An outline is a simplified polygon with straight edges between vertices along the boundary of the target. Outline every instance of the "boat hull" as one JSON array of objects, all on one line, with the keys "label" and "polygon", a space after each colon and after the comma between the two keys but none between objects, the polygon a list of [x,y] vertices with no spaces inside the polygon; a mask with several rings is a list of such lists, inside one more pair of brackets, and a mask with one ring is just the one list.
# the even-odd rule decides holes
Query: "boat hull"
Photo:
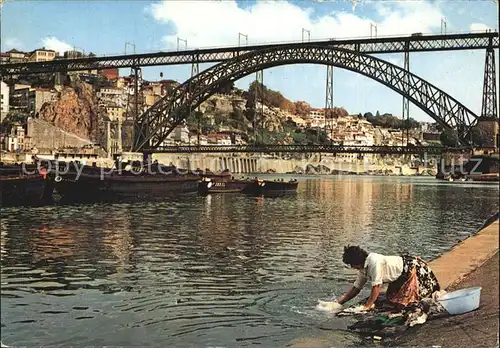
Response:
[{"label": "boat hull", "polygon": [[488,174],[479,174],[469,175],[467,178],[468,180],[482,182],[500,182],[500,174],[498,173],[490,173]]},{"label": "boat hull", "polygon": [[248,181],[242,180],[213,180],[208,181],[204,180],[200,181],[198,185],[198,193],[202,195],[217,193],[238,193],[242,192],[249,183]]},{"label": "boat hull", "polygon": [[261,195],[268,196],[281,196],[285,195],[294,194],[297,192],[298,182],[296,181],[291,181],[287,182],[281,181],[259,180],[255,180],[248,184],[243,191],[243,193],[252,195],[261,196]]},{"label": "boat hull", "polygon": [[37,206],[50,203],[51,202],[52,194],[51,183],[38,174],[31,175],[11,176],[4,176],[0,177],[0,207],[17,206]]},{"label": "boat hull", "polygon": [[66,201],[104,201],[127,199],[136,199],[159,198],[171,195],[190,193],[194,193],[197,191],[199,178],[195,176],[155,175],[140,176],[126,175],[110,175],[104,176],[82,173],[79,177],[74,173],[67,174],[54,178],[54,188],[62,197]]}]

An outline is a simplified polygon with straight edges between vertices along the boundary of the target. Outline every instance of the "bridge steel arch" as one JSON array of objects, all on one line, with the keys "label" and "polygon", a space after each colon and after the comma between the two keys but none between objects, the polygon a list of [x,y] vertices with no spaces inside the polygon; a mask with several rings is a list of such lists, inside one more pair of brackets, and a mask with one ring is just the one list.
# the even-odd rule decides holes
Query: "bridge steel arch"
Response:
[{"label": "bridge steel arch", "polygon": [[164,97],[139,116],[135,123],[133,151],[151,150],[157,148],[173,130],[178,125],[183,123],[190,111],[228,84],[259,70],[288,64],[315,64],[332,65],[364,75],[384,85],[402,95],[425,112],[442,126],[456,131],[461,145],[469,145],[468,134],[477,121],[478,116],[468,108],[440,89],[416,75],[398,66],[375,57],[337,47],[305,46],[303,47],[273,47],[247,53],[211,67],[194,76],[179,86],[169,95]]}]

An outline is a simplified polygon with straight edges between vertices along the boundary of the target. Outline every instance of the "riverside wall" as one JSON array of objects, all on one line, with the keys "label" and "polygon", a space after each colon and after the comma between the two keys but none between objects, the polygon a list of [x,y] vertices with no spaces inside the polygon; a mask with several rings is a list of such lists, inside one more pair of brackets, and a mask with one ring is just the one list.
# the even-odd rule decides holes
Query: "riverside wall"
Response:
[{"label": "riverside wall", "polygon": [[498,220],[483,228],[477,233],[457,244],[452,249],[428,263],[439,281],[441,286],[445,289],[461,280],[466,276],[479,267],[499,251],[499,241],[500,221]]},{"label": "riverside wall", "polygon": [[[356,155],[348,154],[334,156],[321,154],[304,154],[298,158],[285,159],[275,158],[268,155],[215,153],[205,154],[176,154],[154,153],[151,158],[165,165],[172,164],[180,168],[194,171],[198,169],[204,170],[219,171],[227,169],[236,174],[263,173],[272,173],[283,174],[287,173],[324,174],[329,174],[333,172],[347,172],[360,174],[369,172],[399,175],[418,175],[423,174],[434,175],[438,172],[436,165],[422,166],[417,168],[410,165],[409,160],[405,155],[393,156],[372,155],[360,158]],[[96,165],[100,167],[113,167],[114,163],[113,159],[95,155],[81,154],[39,154],[38,157],[45,160],[78,161],[88,165]],[[31,153],[14,153],[2,152],[2,162],[32,163]],[[121,161],[143,161],[143,153],[125,152],[120,155]]]},{"label": "riverside wall", "polygon": [[57,127],[50,123],[41,119],[29,118],[28,121],[28,135],[31,139],[31,144],[36,145],[37,148],[42,149],[51,149],[69,147],[80,147],[92,144],[91,140],[80,137],[75,134],[67,132],[58,127]]},{"label": "riverside wall", "polygon": [[[172,164],[178,167],[191,170],[202,169],[202,170],[209,169],[213,171],[218,171],[227,169],[234,173],[258,173],[273,172],[282,174],[293,172],[299,169],[305,170],[309,164],[315,167],[322,166],[328,167],[330,171],[334,170],[361,173],[372,171],[388,171],[398,175],[413,175],[421,173],[424,168],[412,168],[407,162],[404,156],[385,156],[387,157],[378,156],[359,158],[355,155],[350,155],[338,156],[314,154],[315,155],[304,155],[299,159],[278,159],[263,155],[229,154],[225,153],[215,154],[163,154],[158,153],[152,155],[152,159],[164,164]],[[122,159],[135,158],[139,158],[131,154],[124,154]]]}]

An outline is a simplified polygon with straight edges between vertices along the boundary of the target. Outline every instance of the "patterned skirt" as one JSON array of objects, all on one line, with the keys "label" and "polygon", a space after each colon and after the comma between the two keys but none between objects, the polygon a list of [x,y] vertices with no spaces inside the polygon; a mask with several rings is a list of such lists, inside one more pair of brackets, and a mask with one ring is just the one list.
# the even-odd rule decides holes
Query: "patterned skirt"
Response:
[{"label": "patterned skirt", "polygon": [[389,284],[386,294],[388,300],[393,303],[399,305],[406,306],[411,303],[419,302],[421,299],[431,297],[432,293],[440,290],[440,286],[436,277],[426,262],[419,258],[407,255],[403,255],[403,270],[401,276],[393,282]]}]

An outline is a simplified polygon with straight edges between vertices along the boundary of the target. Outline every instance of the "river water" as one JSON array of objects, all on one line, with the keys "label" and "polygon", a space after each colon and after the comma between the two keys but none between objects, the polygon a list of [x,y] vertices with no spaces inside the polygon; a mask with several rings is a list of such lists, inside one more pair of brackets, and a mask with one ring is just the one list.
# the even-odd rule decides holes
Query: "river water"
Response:
[{"label": "river water", "polygon": [[428,259],[435,257],[478,229],[487,218],[498,210],[499,185],[438,182],[432,178],[377,177],[344,176],[340,177],[301,177],[297,196],[277,198],[255,198],[242,195],[185,196],[158,202],[131,204],[58,206],[2,209],[1,228],[1,342],[10,346],[60,345],[87,346],[230,347],[262,346],[267,347],[300,346],[310,338],[324,337],[328,345],[345,346],[358,343],[359,338],[344,332],[346,321],[314,310],[318,299],[328,299],[343,292],[353,281],[355,273],[342,264],[341,257],[344,244],[360,244],[370,250],[385,253],[408,251]]}]

